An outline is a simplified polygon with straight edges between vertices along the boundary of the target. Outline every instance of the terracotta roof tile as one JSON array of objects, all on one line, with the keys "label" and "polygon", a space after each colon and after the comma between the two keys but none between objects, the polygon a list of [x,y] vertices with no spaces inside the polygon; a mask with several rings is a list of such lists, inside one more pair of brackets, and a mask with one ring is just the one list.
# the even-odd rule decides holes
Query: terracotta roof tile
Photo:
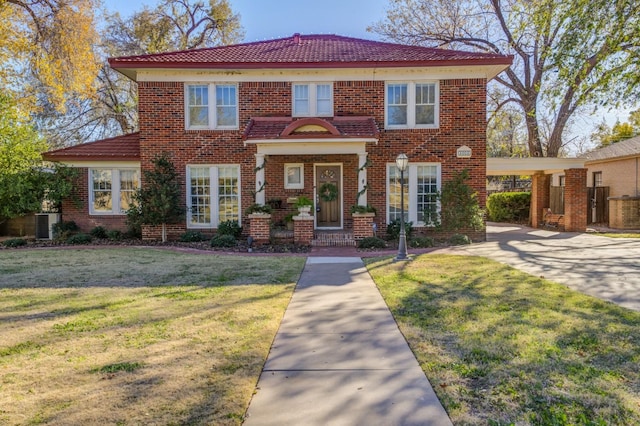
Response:
[{"label": "terracotta roof tile", "polygon": [[640,136],[635,137],[615,143],[603,148],[597,149],[581,156],[588,161],[592,161],[612,159],[633,156],[640,156]]},{"label": "terracotta roof tile", "polygon": [[44,159],[50,161],[83,161],[92,160],[115,161],[119,160],[132,161],[138,161],[140,158],[140,153],[139,132],[129,134],[115,137],[82,144],[47,152],[43,154]]},{"label": "terracotta roof tile", "polygon": [[350,67],[367,67],[430,66],[456,63],[463,65],[510,64],[512,60],[511,56],[495,54],[460,51],[398,44],[360,39],[335,35],[303,35],[296,34],[292,37],[219,47],[155,54],[113,58],[108,61],[113,68],[223,68],[227,67],[240,68],[261,68]]},{"label": "terracotta roof tile", "polygon": [[[255,140],[278,140],[316,138],[342,139],[363,138],[378,138],[379,132],[377,125],[373,117],[359,116],[350,117],[334,117],[325,119],[315,118],[308,118],[294,119],[290,117],[253,117],[244,132],[243,139],[248,141]],[[333,134],[330,129],[336,128],[339,134]],[[296,127],[288,127],[293,123],[300,124]],[[317,126],[326,127],[326,132]],[[304,126],[313,126],[308,129]],[[290,132],[285,132],[289,128]]]}]

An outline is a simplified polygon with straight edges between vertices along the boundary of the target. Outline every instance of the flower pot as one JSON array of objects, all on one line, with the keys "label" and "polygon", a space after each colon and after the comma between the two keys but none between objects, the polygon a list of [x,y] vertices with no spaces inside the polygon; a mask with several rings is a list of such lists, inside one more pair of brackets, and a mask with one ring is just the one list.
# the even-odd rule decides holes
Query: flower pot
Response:
[{"label": "flower pot", "polygon": [[300,216],[310,216],[311,206],[301,206],[297,208]]}]

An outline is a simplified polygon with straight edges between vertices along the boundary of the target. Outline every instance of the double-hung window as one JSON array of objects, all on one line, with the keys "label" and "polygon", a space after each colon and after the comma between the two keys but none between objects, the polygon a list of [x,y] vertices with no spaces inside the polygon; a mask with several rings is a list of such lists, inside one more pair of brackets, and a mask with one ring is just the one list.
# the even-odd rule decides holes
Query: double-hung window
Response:
[{"label": "double-hung window", "polygon": [[238,129],[238,92],[237,85],[233,84],[189,84],[185,86],[186,124],[186,129]]},{"label": "double-hung window", "polygon": [[139,178],[139,171],[136,169],[117,169],[98,168],[89,170],[89,198],[90,214],[125,214],[126,210],[133,204],[133,196],[140,185]]},{"label": "double-hung window", "polygon": [[401,201],[401,187],[404,189],[404,203],[405,221],[409,221],[418,226],[433,226],[437,221],[439,213],[439,205],[437,198],[441,183],[441,168],[440,163],[421,163],[409,164],[408,170],[404,172],[404,182],[401,186],[401,175],[394,163],[389,163],[387,169],[387,183],[388,187],[387,194],[387,217],[389,222],[400,219],[402,210]]},{"label": "double-hung window", "polygon": [[187,167],[187,201],[188,211],[187,224],[189,228],[216,228],[221,222],[234,220],[240,223],[240,167],[236,165],[219,165],[215,166],[203,165]]},{"label": "double-hung window", "polygon": [[385,128],[395,129],[393,128],[434,128],[438,127],[438,85],[434,82],[390,82],[386,84],[385,97]]},{"label": "double-hung window", "polygon": [[292,84],[293,111],[292,115],[298,117],[333,116],[333,96],[332,84],[328,83],[311,83],[297,84]]}]

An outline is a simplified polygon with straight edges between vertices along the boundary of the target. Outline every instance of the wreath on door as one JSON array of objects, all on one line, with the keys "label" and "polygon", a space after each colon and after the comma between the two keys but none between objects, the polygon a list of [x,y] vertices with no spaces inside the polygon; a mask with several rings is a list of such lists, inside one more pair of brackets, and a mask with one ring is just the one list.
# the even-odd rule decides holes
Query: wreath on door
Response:
[{"label": "wreath on door", "polygon": [[319,190],[319,195],[322,200],[326,202],[329,202],[337,199],[338,193],[338,189],[336,185],[332,183],[328,182],[322,185]]}]

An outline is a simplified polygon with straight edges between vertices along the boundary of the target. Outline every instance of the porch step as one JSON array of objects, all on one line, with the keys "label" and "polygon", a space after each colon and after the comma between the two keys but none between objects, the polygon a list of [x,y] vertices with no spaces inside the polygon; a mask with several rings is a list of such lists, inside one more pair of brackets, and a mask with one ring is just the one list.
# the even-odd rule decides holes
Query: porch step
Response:
[{"label": "porch step", "polygon": [[314,238],[311,243],[312,246],[325,247],[335,247],[356,246],[356,242],[353,237],[353,234],[348,232],[314,232]]}]

